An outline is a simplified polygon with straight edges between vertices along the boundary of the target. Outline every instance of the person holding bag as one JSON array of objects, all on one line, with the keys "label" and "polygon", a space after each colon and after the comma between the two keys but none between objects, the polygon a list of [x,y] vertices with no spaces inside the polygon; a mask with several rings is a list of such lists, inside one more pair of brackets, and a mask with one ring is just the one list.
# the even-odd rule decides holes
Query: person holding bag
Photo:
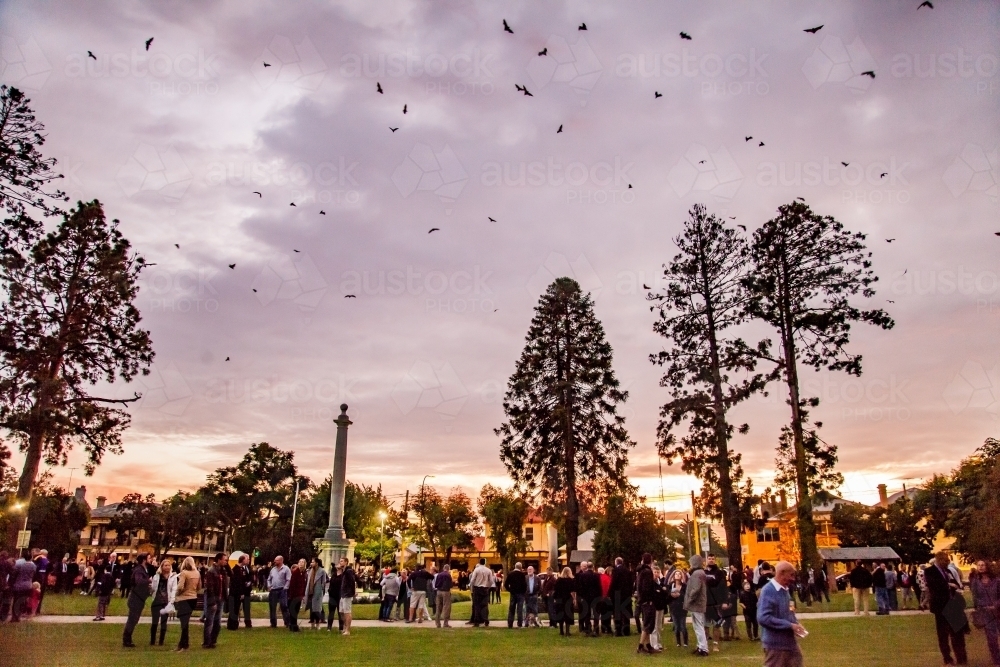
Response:
[{"label": "person holding bag", "polygon": [[947,552],[939,551],[935,556],[934,562],[923,571],[929,593],[929,608],[934,616],[939,648],[945,664],[953,664],[952,652],[958,665],[967,664],[967,655],[965,641],[965,636],[969,631],[964,609],[965,601],[961,593],[962,586],[949,568],[950,562]]},{"label": "person holding bag", "polygon": [[176,593],[178,575],[172,572],[172,562],[166,559],[161,562],[156,574],[152,578],[150,582],[150,592],[152,596],[151,613],[152,622],[150,634],[150,646],[156,645],[157,628],[159,627],[159,640],[158,645],[163,646],[169,614],[174,610],[173,603]]},{"label": "person holding bag", "polygon": [[970,586],[972,590],[974,611],[972,616],[975,627],[984,631],[993,666],[1000,666],[1000,604],[1000,580],[984,560],[976,562],[976,568],[970,577]]}]

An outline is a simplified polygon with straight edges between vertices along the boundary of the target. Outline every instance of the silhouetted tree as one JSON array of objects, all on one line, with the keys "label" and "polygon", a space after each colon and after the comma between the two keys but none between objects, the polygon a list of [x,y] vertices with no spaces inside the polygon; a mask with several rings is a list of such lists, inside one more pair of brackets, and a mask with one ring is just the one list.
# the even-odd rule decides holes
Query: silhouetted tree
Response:
[{"label": "silhouetted tree", "polygon": [[141,316],[134,304],[144,260],[132,252],[128,240],[120,233],[117,220],[107,223],[100,202],[79,203],[56,228],[23,253],[12,247],[0,255],[0,282],[8,297],[0,305],[0,426],[8,431],[26,455],[16,494],[23,501],[30,499],[42,458],[50,465],[63,464],[74,445],[82,445],[88,456],[83,467],[89,476],[105,454],[122,452],[121,437],[130,422],[129,413],[112,405],[124,406],[140,398],[138,394],[129,399],[102,398],[92,393],[94,385],[122,380],[129,382],[139,373],[146,374],[154,356],[148,331],[139,328]]},{"label": "silhouetted tree", "polygon": [[[668,340],[668,347],[649,358],[667,369],[659,384],[671,390],[671,400],[661,408],[658,429],[658,451],[670,464],[680,459],[682,469],[700,478],[709,498],[722,520],[727,537],[729,562],[741,568],[739,483],[742,472],[739,454],[729,447],[734,429],[726,414],[734,406],[764,388],[767,378],[755,371],[759,353],[766,353],[767,341],[760,342],[757,351],[727,331],[746,321],[746,290],[742,282],[747,273],[748,253],[744,238],[699,204],[689,212],[683,231],[675,240],[680,251],[664,269],[667,291],[648,295],[659,315],[653,330]],[[687,432],[679,438],[676,430],[687,421]],[[739,431],[744,434],[749,426],[743,425]]]},{"label": "silhouetted tree", "polygon": [[874,297],[873,284],[877,281],[864,243],[865,234],[847,232],[842,224],[831,217],[817,215],[804,203],[796,201],[778,208],[778,214],[755,231],[750,248],[752,268],[743,281],[749,292],[748,313],[772,326],[778,332],[780,348],[775,361],[788,387],[797,495],[797,512],[801,565],[819,563],[809,487],[808,456],[804,442],[799,364],[818,369],[841,370],[853,375],[860,375],[862,357],[846,351],[853,322],[866,322],[889,330],[894,321],[882,309],[860,310],[849,301],[853,296]]},{"label": "silhouetted tree", "polygon": [[479,512],[486,526],[487,538],[493,543],[494,547],[501,559],[505,572],[512,570],[517,557],[527,550],[528,545],[523,528],[531,510],[528,500],[514,488],[504,490],[487,483],[482,489],[478,499]]},{"label": "silhouetted tree", "polygon": [[636,444],[628,437],[623,417],[617,414],[617,405],[627,400],[628,393],[620,389],[612,367],[612,349],[595,314],[591,297],[582,293],[577,281],[565,277],[556,279],[541,297],[527,334],[525,348],[509,381],[503,404],[507,421],[494,431],[502,438],[501,458],[512,478],[529,491],[540,490],[543,501],[547,502],[558,494],[565,494],[566,512],[564,523],[567,549],[576,550],[579,532],[578,484],[588,480],[603,479],[614,485],[625,485],[628,450]]}]

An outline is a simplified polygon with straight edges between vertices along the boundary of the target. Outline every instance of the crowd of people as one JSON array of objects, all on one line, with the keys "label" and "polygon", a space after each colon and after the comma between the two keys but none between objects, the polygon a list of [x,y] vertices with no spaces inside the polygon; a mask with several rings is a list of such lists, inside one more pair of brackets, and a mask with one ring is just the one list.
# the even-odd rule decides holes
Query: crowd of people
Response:
[{"label": "crowd of people", "polygon": [[[509,593],[506,620],[507,628],[539,628],[545,623],[567,638],[576,630],[584,636],[631,636],[634,622],[640,653],[661,653],[670,635],[677,648],[694,646],[693,654],[704,657],[720,650],[720,642],[741,640],[741,622],[746,640],[763,642],[765,653],[778,657],[764,664],[801,665],[796,636],[805,633],[794,616],[796,601],[808,605],[829,598],[830,579],[821,567],[797,572],[791,564],[759,562],[755,568],[720,567],[714,556],[692,556],[686,566],[655,562],[646,554],[636,566],[619,558],[604,568],[590,562],[543,572],[517,562],[509,572],[491,569],[483,558],[471,572],[419,564],[411,570],[393,568],[356,570],[345,557],[327,571],[319,557],[287,565],[281,555],[266,565],[251,566],[245,554],[232,566],[226,553],[218,553],[209,563],[197,566],[192,558],[153,560],[143,553],[130,559],[97,557],[91,561],[73,561],[68,555],[53,564],[45,550],[33,549],[29,556],[15,559],[0,551],[0,621],[19,622],[23,616],[39,613],[47,586],[61,593],[96,596],[95,622],[104,620],[113,595],[125,598],[128,614],[122,637],[123,647],[134,648],[133,633],[150,601],[150,645],[164,645],[169,619],[176,617],[181,628],[177,651],[189,650],[189,622],[200,605],[204,649],[215,648],[225,613],[229,630],[252,627],[251,604],[253,592],[266,592],[270,627],[298,631],[303,608],[307,608],[310,629],[332,631],[335,620],[339,634],[350,636],[355,598],[368,583],[380,591],[379,622],[434,623],[437,627],[450,628],[453,591],[471,590],[472,610],[467,626],[489,627],[491,603],[499,602],[501,589]],[[855,563],[846,580],[853,594],[855,614],[869,614],[868,599],[873,591],[880,616],[912,606],[932,612],[940,649],[946,664],[966,664],[965,637],[971,630],[965,606],[963,574],[943,551],[928,567],[899,568],[893,563]],[[972,625],[984,631],[994,665],[1000,665],[1000,580],[994,566],[980,560],[969,578],[973,599]]]}]

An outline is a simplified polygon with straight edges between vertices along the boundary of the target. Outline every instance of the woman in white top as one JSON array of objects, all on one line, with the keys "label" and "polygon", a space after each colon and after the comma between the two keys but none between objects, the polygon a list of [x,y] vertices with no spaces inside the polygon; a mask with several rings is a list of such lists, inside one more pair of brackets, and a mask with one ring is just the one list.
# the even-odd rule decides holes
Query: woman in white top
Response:
[{"label": "woman in white top", "polygon": [[152,600],[151,609],[152,623],[150,637],[150,646],[156,644],[157,627],[160,626],[159,639],[159,645],[163,646],[169,614],[173,609],[176,593],[178,575],[173,573],[170,559],[166,559],[161,562],[156,574],[150,579],[150,589]]}]

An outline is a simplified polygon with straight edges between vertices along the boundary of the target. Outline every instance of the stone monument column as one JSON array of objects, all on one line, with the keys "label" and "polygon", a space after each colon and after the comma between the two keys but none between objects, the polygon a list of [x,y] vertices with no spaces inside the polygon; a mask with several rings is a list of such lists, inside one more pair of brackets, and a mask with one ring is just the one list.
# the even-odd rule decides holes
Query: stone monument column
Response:
[{"label": "stone monument column", "polygon": [[344,506],[346,482],[347,442],[348,427],[352,424],[347,414],[348,404],[340,405],[341,413],[334,421],[337,427],[331,488],[329,520],[328,527],[323,538],[316,541],[315,545],[326,568],[345,557],[353,563],[355,541],[348,538],[344,529]]}]

